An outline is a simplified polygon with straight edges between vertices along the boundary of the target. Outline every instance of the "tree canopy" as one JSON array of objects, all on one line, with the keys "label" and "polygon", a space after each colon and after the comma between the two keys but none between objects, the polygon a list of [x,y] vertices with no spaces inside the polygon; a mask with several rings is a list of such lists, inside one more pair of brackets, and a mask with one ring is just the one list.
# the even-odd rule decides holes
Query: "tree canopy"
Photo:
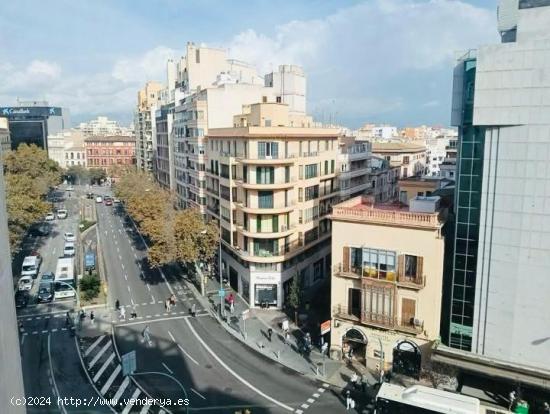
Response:
[{"label": "tree canopy", "polygon": [[169,263],[180,262],[191,262],[210,259],[215,253],[218,240],[218,231],[217,226],[211,223],[205,223],[199,212],[194,209],[176,210],[174,196],[159,186],[148,173],[127,170],[115,184],[115,195],[123,201],[129,214],[139,226],[142,233],[147,236],[152,243],[148,253],[149,262],[154,266],[161,266]]},{"label": "tree canopy", "polygon": [[31,225],[43,218],[50,208],[50,204],[44,199],[49,190],[61,182],[61,169],[55,161],[49,159],[46,151],[34,145],[21,144],[15,151],[8,151],[3,158],[6,189],[6,198],[10,244],[12,253],[16,252],[19,247],[23,237]]}]

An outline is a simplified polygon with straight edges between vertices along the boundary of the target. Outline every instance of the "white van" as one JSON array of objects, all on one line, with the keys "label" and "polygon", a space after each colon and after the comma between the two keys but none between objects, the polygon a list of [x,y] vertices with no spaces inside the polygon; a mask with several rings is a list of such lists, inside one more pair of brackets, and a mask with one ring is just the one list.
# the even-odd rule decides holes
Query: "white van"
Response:
[{"label": "white van", "polygon": [[68,215],[68,213],[66,209],[59,209],[57,212],[57,218],[60,219],[66,219]]},{"label": "white van", "polygon": [[64,257],[73,257],[75,254],[75,244],[72,242],[66,242],[64,246],[64,250],[63,251]]},{"label": "white van", "polygon": [[24,258],[21,271],[21,276],[30,276],[34,279],[36,279],[38,275],[39,268],[41,263],[41,260],[39,256],[28,256]]}]

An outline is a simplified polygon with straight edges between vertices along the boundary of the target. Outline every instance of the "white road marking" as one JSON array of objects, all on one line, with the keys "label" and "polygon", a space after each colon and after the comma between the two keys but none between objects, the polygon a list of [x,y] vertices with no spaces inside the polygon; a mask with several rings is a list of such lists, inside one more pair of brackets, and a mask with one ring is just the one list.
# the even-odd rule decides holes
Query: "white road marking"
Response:
[{"label": "white road marking", "polygon": [[129,376],[125,376],[125,377],[122,383],[118,389],[114,397],[113,397],[116,402],[121,396],[126,389],[130,381],[130,380]]},{"label": "white road marking", "polygon": [[51,330],[52,334],[54,332],[58,332],[56,331],[59,329],[55,328]]},{"label": "white road marking", "polygon": [[162,364],[165,368],[170,374],[173,374],[173,372],[163,361]]},{"label": "white road marking", "polygon": [[197,333],[193,327],[188,319],[185,319],[186,322],[190,330],[202,345],[216,360],[223,367],[232,375],[242,383],[249,388],[258,394],[288,411],[294,412],[294,408],[291,407],[267,395],[240,376],[235,372],[213,351]]},{"label": "white road marking", "polygon": [[323,387],[328,388],[330,385],[327,383],[323,383]]},{"label": "white road marking", "polygon": [[128,292],[131,292],[130,287],[131,286],[127,286]]},{"label": "white road marking", "polygon": [[315,398],[319,398],[320,396],[320,394],[316,393],[314,393],[313,396]]},{"label": "white road marking", "polygon": [[132,297],[131,300],[132,306],[136,306],[135,302],[134,301]]},{"label": "white road marking", "polygon": [[[53,370],[51,356],[51,344],[50,335],[48,335],[48,356],[50,368],[50,372],[53,383],[55,394],[59,397],[61,397],[55,380],[55,376]],[[63,404],[62,403],[59,407],[64,414],[67,414],[67,412]]]},{"label": "white road marking", "polygon": [[102,395],[106,395],[105,394],[116,378],[121,370],[121,366],[122,365],[118,364],[107,381],[103,386],[100,391]]},{"label": "white road marking", "polygon": [[298,414],[303,414],[303,411],[299,409],[296,409],[295,413]]},{"label": "white road marking", "polygon": [[321,393],[325,392],[325,389],[323,388],[319,388],[317,391]]},{"label": "white road marking", "polygon": [[144,306],[148,305],[148,303],[143,303],[140,305]]},{"label": "white road marking", "polygon": [[137,259],[138,258],[136,253],[134,253],[134,257]]},{"label": "white road marking", "polygon": [[183,347],[179,344],[177,344],[178,348],[192,361],[197,365],[199,366],[199,364],[191,355],[187,353]]},{"label": "white road marking", "polygon": [[316,401],[312,398],[308,398],[310,399],[307,399],[307,402],[311,404],[312,404]]},{"label": "white road marking", "polygon": [[128,414],[136,401],[141,392],[142,391],[138,388],[136,388],[128,403],[122,412],[122,414]]},{"label": "white road marking", "polygon": [[56,248],[53,248],[52,253],[54,256],[56,252]]},{"label": "white road marking", "polygon": [[153,295],[151,295],[152,301],[150,304],[154,304],[155,303],[155,299]]},{"label": "white road marking", "polygon": [[309,408],[309,405],[304,403],[304,404],[301,405],[301,407],[305,409]]},{"label": "white road marking", "polygon": [[168,333],[171,338],[173,342],[177,342],[176,341],[174,337],[170,331],[168,331]]},{"label": "white road marking", "polygon": [[48,330],[42,330],[42,333],[48,333]]},{"label": "white road marking", "polygon": [[122,268],[124,271],[125,268],[123,263],[121,263]]},{"label": "white road marking", "polygon": [[148,283],[146,285],[149,291],[151,290],[151,289]]},{"label": "white road marking", "polygon": [[25,333],[24,333],[21,338],[21,346],[24,344],[25,338],[27,334]]},{"label": "white road marking", "polygon": [[150,407],[150,405],[144,405],[141,410],[140,413],[140,414],[144,414],[148,413],[148,411]]},{"label": "white road marking", "polygon": [[121,255],[118,256],[120,261],[121,259],[122,261],[122,256]]},{"label": "white road marking", "polygon": [[94,382],[98,382],[96,381],[98,380],[109,365],[112,362],[116,355],[114,351],[113,350],[111,354],[103,364],[99,370],[95,375],[93,379]]},{"label": "white road marking", "polygon": [[88,368],[90,369],[94,367],[97,362],[105,352],[111,345],[111,343],[112,342],[108,341],[107,342],[101,349],[94,357],[90,363]]},{"label": "white road marking", "polygon": [[192,393],[193,392],[197,395],[204,400],[206,400],[206,398],[197,391],[195,389],[191,388]]},{"label": "white road marking", "polygon": [[117,252],[120,252],[120,250],[118,246],[117,247]]},{"label": "white road marking", "polygon": [[87,357],[96,346],[102,341],[105,336],[106,335],[102,335],[86,350],[84,356]]}]

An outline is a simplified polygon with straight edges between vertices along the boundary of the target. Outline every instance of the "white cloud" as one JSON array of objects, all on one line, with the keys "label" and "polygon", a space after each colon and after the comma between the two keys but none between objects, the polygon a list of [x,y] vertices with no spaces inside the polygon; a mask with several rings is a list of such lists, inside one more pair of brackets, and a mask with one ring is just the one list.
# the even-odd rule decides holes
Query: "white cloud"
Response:
[{"label": "white cloud", "polygon": [[126,83],[133,82],[144,82],[148,80],[156,79],[162,81],[166,75],[166,63],[169,58],[174,58],[177,54],[176,50],[163,46],[159,46],[154,49],[147,51],[142,55],[120,59],[115,63],[112,72],[113,77]]},{"label": "white cloud", "polygon": [[[237,58],[250,61],[265,71],[282,63],[293,63],[303,65],[308,76],[308,98],[311,112],[333,111],[367,121],[368,117],[399,110],[406,113],[414,104],[415,110],[422,107],[421,102],[431,101],[450,102],[451,70],[455,51],[475,47],[485,43],[497,41],[495,13],[460,1],[438,0],[425,1],[403,0],[373,0],[343,9],[323,19],[295,21],[279,26],[271,36],[248,29],[235,36],[228,45],[232,55]],[[431,74],[438,75],[439,80],[448,79],[447,84],[434,85],[429,80]],[[425,88],[421,95],[418,91],[419,82],[424,82]]]},{"label": "white cloud", "polygon": [[45,78],[55,79],[58,78],[61,72],[61,68],[58,64],[45,61],[35,60],[30,63],[26,73],[30,76],[41,76]]}]

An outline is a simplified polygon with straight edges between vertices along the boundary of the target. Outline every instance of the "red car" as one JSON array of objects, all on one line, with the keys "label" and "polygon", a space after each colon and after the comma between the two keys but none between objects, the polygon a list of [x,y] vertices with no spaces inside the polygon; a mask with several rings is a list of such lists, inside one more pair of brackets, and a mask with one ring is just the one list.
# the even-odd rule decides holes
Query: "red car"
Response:
[{"label": "red car", "polygon": [[112,200],[110,199],[105,199],[105,205],[108,206],[112,206]]}]

